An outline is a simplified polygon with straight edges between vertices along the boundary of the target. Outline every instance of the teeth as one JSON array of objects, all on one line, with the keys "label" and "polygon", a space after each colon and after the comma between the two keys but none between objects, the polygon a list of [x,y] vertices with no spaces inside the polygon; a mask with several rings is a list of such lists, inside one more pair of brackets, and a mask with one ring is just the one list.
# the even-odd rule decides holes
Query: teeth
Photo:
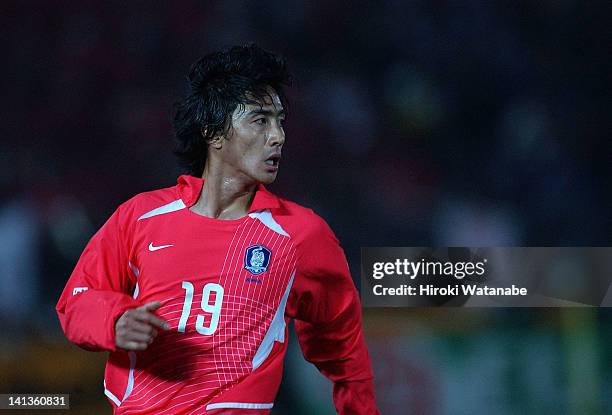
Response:
[{"label": "teeth", "polygon": [[266,160],[265,162],[267,165],[274,166],[274,161],[269,159],[270,160]]}]

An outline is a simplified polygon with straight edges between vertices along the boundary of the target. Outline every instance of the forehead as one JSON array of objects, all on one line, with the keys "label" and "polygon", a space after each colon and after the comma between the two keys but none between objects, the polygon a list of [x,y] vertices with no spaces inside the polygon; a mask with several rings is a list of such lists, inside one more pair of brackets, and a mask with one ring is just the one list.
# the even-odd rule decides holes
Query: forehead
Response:
[{"label": "forehead", "polygon": [[283,105],[279,96],[272,88],[268,88],[267,93],[260,97],[256,97],[252,95],[247,95],[247,99],[257,101],[254,103],[246,103],[243,105],[238,105],[233,114],[233,118],[243,117],[251,115],[255,112],[259,112],[263,111],[277,114],[284,111]]}]

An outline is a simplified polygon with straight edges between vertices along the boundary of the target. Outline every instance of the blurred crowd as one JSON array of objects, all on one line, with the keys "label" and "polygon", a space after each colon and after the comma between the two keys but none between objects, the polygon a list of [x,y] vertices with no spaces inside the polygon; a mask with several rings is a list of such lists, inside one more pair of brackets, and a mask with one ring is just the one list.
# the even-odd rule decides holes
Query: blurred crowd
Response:
[{"label": "blurred crowd", "polygon": [[59,327],[52,308],[85,243],[120,203],[137,193],[174,184],[179,171],[172,154],[171,108],[185,91],[188,66],[203,54],[233,45],[251,42],[285,55],[296,78],[289,91],[289,114],[279,178],[270,190],[313,209],[329,221],[346,251],[356,282],[359,275],[360,246],[604,246],[610,244],[612,196],[606,189],[612,176],[612,147],[609,142],[609,3],[571,0],[535,2],[438,1],[316,2],[293,0],[199,2],[109,2],[65,1],[2,1],[3,89],[0,157],[0,321],[10,327],[1,342],[9,344],[34,336],[60,338]]}]

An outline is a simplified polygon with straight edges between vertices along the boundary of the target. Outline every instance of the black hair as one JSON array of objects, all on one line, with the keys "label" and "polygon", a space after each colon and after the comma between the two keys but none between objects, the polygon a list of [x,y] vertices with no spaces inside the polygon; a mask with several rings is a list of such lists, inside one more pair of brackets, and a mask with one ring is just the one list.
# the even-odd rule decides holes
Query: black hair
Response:
[{"label": "black hair", "polygon": [[176,104],[173,122],[176,145],[175,152],[181,165],[187,173],[196,176],[202,175],[206,159],[209,140],[218,135],[226,135],[231,125],[231,117],[236,107],[248,104],[260,105],[269,94],[268,87],[274,88],[284,106],[286,101],[282,88],[291,84],[291,78],[284,58],[251,44],[246,46],[235,46],[229,49],[209,54],[201,58],[191,66],[188,78],[190,90],[183,100]]}]

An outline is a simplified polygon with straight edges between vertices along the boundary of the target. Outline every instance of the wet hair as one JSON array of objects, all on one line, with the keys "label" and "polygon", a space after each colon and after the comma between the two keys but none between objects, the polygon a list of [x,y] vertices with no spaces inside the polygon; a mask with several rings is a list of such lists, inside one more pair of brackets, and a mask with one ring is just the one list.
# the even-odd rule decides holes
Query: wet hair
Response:
[{"label": "wet hair", "polygon": [[201,58],[192,65],[188,76],[189,88],[187,95],[175,105],[173,125],[176,142],[175,152],[180,164],[189,175],[202,176],[206,158],[209,140],[219,135],[226,135],[231,127],[231,117],[236,108],[248,104],[262,105],[265,99],[270,97],[269,86],[275,91],[285,107],[286,99],[282,88],[291,84],[291,78],[284,58],[251,44],[246,46],[236,46],[226,50],[212,53]]}]

